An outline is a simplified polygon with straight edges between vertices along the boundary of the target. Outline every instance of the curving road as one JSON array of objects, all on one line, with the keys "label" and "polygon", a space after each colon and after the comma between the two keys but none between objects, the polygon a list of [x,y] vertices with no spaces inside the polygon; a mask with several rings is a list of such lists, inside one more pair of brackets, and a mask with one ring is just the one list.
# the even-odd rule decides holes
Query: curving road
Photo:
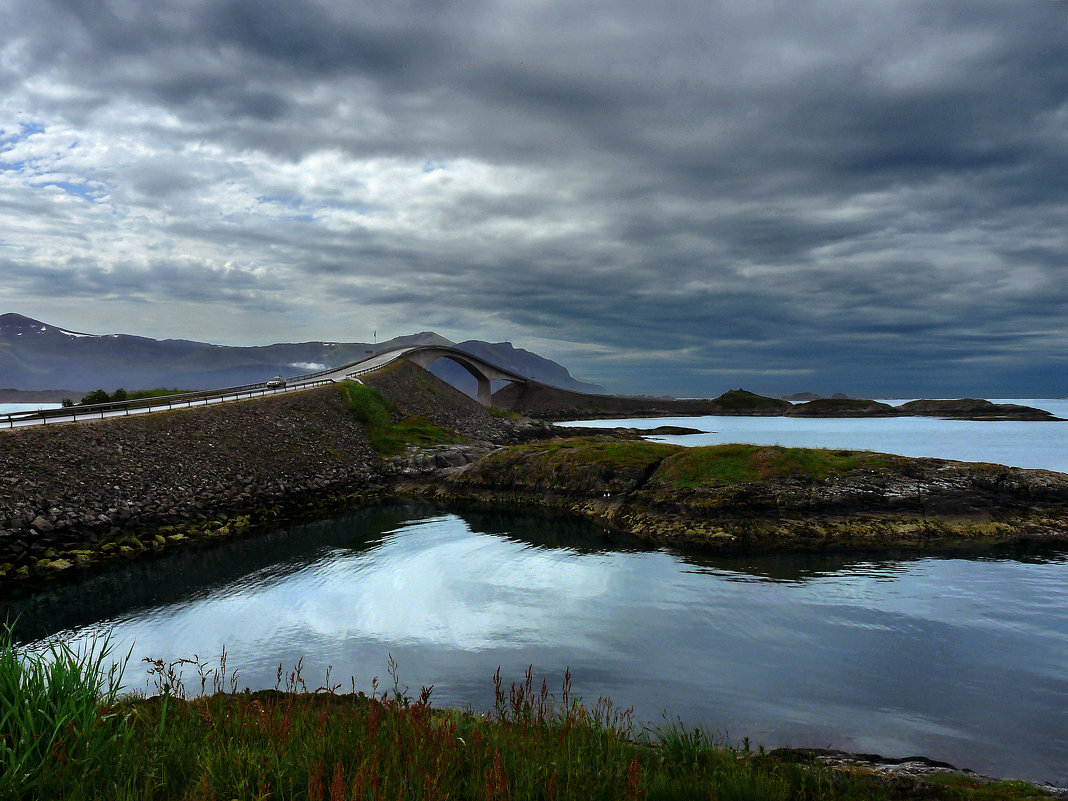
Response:
[{"label": "curving road", "polygon": [[434,346],[409,346],[391,350],[336,368],[287,378],[285,387],[269,388],[266,381],[255,384],[148,399],[43,410],[16,412],[0,416],[0,429],[88,421],[214,404],[297,391],[355,378],[382,368],[401,358],[409,358],[424,367],[437,358],[446,357],[456,360],[479,380],[480,401],[488,405],[488,386],[491,378],[526,382],[526,378],[491,364],[475,356],[453,348]]}]

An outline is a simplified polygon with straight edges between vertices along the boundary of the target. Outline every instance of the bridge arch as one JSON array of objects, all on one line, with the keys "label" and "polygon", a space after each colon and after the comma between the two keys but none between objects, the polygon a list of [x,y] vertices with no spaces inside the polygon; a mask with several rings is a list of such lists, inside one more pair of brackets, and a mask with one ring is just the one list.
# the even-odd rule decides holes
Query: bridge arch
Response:
[{"label": "bridge arch", "polygon": [[477,385],[477,400],[484,406],[492,406],[492,388],[491,381],[498,380],[526,383],[526,378],[491,365],[478,358],[459,350],[443,347],[418,347],[404,353],[404,358],[425,369],[440,358],[446,358],[459,365],[475,378]]}]

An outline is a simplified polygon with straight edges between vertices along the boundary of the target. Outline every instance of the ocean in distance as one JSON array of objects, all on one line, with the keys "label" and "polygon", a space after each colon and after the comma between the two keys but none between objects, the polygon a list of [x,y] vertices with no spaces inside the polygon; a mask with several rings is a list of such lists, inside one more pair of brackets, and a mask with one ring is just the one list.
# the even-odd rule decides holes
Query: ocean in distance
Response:
[{"label": "ocean in distance", "polygon": [[[915,457],[930,457],[1068,472],[1068,422],[990,421],[971,421],[921,417],[879,418],[815,418],[704,416],[570,421],[559,424],[575,428],[616,426],[646,428],[669,425],[700,429],[702,434],[655,437],[649,439],[687,446],[703,446],[730,443],[876,451]],[[1068,421],[1068,399],[995,399],[1000,403],[1016,403],[1046,410]],[[896,399],[882,401],[897,406],[906,400]]]},{"label": "ocean in distance", "polygon": [[0,415],[28,411],[33,411],[57,408],[61,408],[61,404],[57,403],[0,403]]}]

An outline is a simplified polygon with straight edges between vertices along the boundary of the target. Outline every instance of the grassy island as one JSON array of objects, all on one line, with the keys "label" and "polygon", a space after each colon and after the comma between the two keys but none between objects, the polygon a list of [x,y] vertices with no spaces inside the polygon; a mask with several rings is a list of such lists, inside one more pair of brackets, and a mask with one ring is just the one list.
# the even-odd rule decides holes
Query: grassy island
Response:
[{"label": "grassy island", "polygon": [[682,542],[707,547],[919,546],[968,543],[984,544],[1026,538],[1068,538],[1068,476],[1047,471],[858,451],[733,444],[690,448],[643,441],[586,436],[536,442],[498,449],[456,475],[424,486],[424,490],[444,500],[538,506],[579,515],[661,543]]}]

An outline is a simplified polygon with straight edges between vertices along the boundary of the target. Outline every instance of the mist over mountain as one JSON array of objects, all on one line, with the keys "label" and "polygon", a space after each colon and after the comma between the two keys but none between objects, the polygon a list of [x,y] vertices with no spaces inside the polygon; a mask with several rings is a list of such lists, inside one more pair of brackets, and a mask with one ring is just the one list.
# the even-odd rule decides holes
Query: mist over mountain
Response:
[{"label": "mist over mountain", "polygon": [[[374,343],[308,342],[249,347],[224,346],[189,340],[159,340],[127,334],[94,335],[70,330],[13,313],[0,315],[0,388],[24,390],[67,389],[78,392],[121,387],[131,390],[159,387],[208,389],[263,381],[277,374],[288,376],[341,366],[393,348],[412,345],[438,345],[455,347],[539,382],[577,391],[602,392],[603,388],[574,379],[562,365],[506,343],[490,343],[474,340],[457,344],[433,332],[423,332]],[[431,365],[431,371],[472,395],[475,381],[457,364],[443,358]]]}]

